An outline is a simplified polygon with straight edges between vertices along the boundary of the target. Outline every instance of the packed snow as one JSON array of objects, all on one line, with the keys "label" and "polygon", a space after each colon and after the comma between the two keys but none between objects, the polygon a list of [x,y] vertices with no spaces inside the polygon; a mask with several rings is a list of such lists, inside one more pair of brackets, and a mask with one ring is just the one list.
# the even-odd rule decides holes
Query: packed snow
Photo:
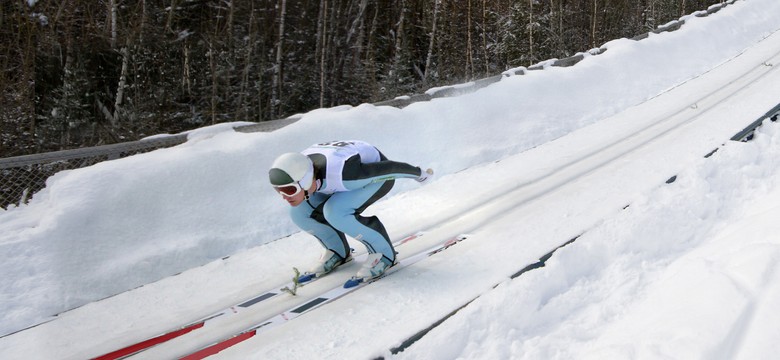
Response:
[{"label": "packed snow", "polygon": [[[232,359],[398,358],[403,359],[673,358],[738,359],[774,358],[780,351],[780,316],[772,307],[780,301],[780,225],[776,220],[780,198],[780,129],[767,120],[751,142],[729,142],[729,138],[777,105],[780,88],[780,3],[775,0],[737,1],[709,17],[686,16],[682,29],[636,41],[621,39],[603,45],[608,50],[568,68],[551,67],[507,78],[475,93],[413,104],[403,109],[365,105],[314,110],[290,126],[268,133],[237,133],[224,125],[191,132],[186,144],[54,175],[29,203],[0,210],[0,336],[0,359],[80,359],[94,357],[193,321],[287,281],[294,267],[307,268],[322,252],[312,236],[298,231],[288,218],[286,204],[267,184],[267,169],[277,155],[323,141],[361,139],[378,146],[389,158],[436,169],[436,177],[426,186],[400,179],[392,193],[365,213],[380,216],[394,240],[423,229],[422,241],[434,241],[465,232],[469,238],[444,252],[219,354]],[[205,329],[140,354],[139,358],[174,358],[265,319],[262,311],[212,331]],[[354,265],[302,289],[299,297],[310,296],[352,275]],[[460,309],[401,353],[390,350],[455,310]],[[510,280],[510,276],[575,237],[576,241],[558,249],[543,267]],[[294,306],[299,298],[289,296],[274,303],[281,311]],[[351,241],[357,252],[366,251],[358,242]]]}]

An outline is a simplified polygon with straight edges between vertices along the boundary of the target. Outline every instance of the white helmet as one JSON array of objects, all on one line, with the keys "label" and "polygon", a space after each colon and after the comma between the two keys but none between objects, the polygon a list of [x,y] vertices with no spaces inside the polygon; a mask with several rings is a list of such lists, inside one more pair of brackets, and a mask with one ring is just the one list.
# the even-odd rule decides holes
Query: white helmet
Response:
[{"label": "white helmet", "polygon": [[313,163],[309,157],[300,153],[286,153],[279,156],[274,162],[269,172],[269,177],[270,183],[274,186],[281,186],[285,185],[298,184],[305,189],[313,182]]}]

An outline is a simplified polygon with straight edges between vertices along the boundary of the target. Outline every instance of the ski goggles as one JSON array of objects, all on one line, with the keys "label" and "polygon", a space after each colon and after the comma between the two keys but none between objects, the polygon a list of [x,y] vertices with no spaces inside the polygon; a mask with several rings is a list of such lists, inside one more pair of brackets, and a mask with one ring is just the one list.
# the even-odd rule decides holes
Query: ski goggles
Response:
[{"label": "ski goggles", "polygon": [[294,183],[292,184],[285,185],[279,186],[274,186],[274,189],[280,194],[284,196],[291,197],[295,196],[296,195],[303,190],[299,184],[298,183]]}]

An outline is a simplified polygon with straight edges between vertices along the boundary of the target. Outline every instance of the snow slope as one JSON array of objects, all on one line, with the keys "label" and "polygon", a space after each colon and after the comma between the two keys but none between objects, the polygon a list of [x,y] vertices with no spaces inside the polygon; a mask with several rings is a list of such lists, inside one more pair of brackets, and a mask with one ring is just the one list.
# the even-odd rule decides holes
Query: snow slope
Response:
[{"label": "snow slope", "polygon": [[[706,19],[690,16],[681,30],[651,36],[644,41],[616,40],[605,45],[608,51],[569,68],[553,68],[509,78],[473,94],[415,104],[403,109],[367,105],[318,110],[304,115],[299,122],[271,133],[243,134],[219,128],[193,132],[187,144],[56,175],[29,204],[0,212],[0,270],[5,275],[0,286],[0,333],[8,333],[46,319],[47,315],[85,304],[45,324],[0,339],[0,359],[89,358],[199,318],[285,281],[294,266],[305,267],[319,257],[319,247],[309,235],[298,233],[285,214],[285,205],[266,184],[266,170],[276,155],[325,140],[357,138],[372,142],[391,158],[436,168],[437,179],[421,189],[415,182],[399,182],[391,196],[371,207],[395,238],[426,228],[429,242],[466,231],[470,238],[447,251],[221,354],[227,358],[367,358],[391,355],[389,349],[466,303],[472,302],[401,354],[398,358],[768,358],[777,353],[778,318],[769,307],[780,298],[776,282],[779,239],[772,211],[777,205],[778,133],[774,125],[763,126],[755,142],[722,144],[777,103],[780,84],[777,68],[780,45],[780,4],[773,0],[738,1]],[[142,354],[139,358],[168,358],[185,353],[268,315],[260,311],[212,332],[207,330]],[[557,251],[545,267],[509,281],[508,276],[579,234],[577,241]],[[287,298],[272,305],[284,310],[328,284],[321,284],[296,298]],[[663,182],[676,174],[678,181],[666,186]],[[717,148],[721,149],[706,160],[702,156]]]}]

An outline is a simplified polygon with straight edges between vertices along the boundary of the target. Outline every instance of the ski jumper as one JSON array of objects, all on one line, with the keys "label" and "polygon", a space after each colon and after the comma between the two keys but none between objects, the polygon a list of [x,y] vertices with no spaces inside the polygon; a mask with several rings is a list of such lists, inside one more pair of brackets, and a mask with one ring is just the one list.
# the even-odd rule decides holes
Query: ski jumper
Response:
[{"label": "ski jumper", "polygon": [[353,140],[318,144],[314,145],[301,152],[310,158],[314,165],[314,178],[317,183],[317,190],[304,202],[290,209],[291,218],[297,226],[316,237],[325,248],[332,251],[345,259],[350,251],[345,234],[359,241],[367,247],[369,253],[380,253],[390,261],[395,263],[395,252],[389,237],[381,221],[376,216],[364,217],[360,214],[370,205],[387,194],[392,188],[396,178],[418,178],[421,174],[421,169],[406,163],[390,161],[377,149],[366,142]]}]

